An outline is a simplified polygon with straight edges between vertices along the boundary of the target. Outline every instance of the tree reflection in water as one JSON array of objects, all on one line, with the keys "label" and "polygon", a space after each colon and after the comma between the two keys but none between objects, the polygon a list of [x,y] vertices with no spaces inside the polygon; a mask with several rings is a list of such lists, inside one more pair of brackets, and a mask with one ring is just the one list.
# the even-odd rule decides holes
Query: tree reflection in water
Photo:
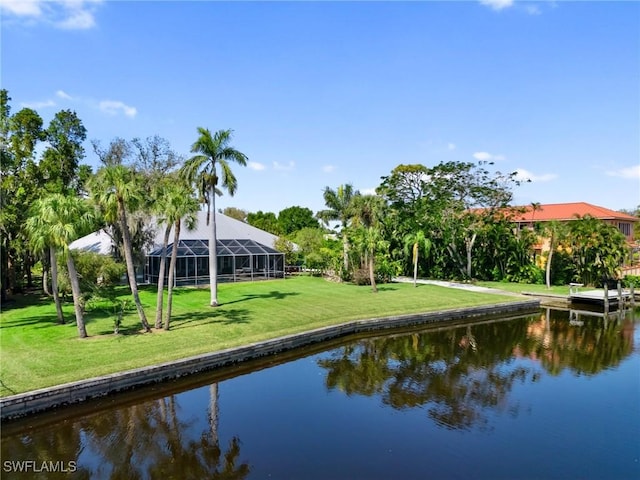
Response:
[{"label": "tree reflection in water", "polygon": [[[521,406],[509,396],[515,383],[536,382],[544,372],[556,375],[566,368],[576,374],[592,375],[617,365],[633,352],[633,321],[631,312],[610,323],[598,318],[589,318],[580,326],[570,325],[565,312],[546,310],[542,315],[505,322],[470,325],[452,329],[363,340],[334,351],[330,357],[318,360],[318,364],[327,371],[325,383],[328,389],[337,389],[349,395],[379,396],[383,404],[399,410],[425,406],[429,417],[442,427],[453,429],[487,428],[489,412],[506,412],[516,416]],[[525,362],[517,358],[527,358],[532,361]]]},{"label": "tree reflection in water", "polygon": [[22,436],[30,445],[18,445],[15,441],[3,442],[2,457],[14,460],[74,460],[79,468],[73,474],[62,473],[58,476],[47,473],[39,477],[32,472],[20,478],[103,478],[128,480],[143,479],[201,479],[238,480],[246,478],[250,471],[250,466],[245,462],[239,462],[241,442],[237,437],[233,437],[226,447],[219,445],[217,428],[218,408],[217,384],[210,388],[211,394],[208,428],[197,433],[197,417],[185,413],[176,400],[176,395],[126,406],[105,413],[87,416],[77,421],[70,421],[28,437]]}]

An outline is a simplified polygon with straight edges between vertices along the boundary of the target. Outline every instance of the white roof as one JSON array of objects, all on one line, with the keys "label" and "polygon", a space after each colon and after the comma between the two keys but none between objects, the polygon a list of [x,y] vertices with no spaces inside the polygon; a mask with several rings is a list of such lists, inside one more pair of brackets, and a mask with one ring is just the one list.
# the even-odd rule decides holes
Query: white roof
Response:
[{"label": "white roof", "polygon": [[[216,237],[220,240],[245,239],[253,240],[261,244],[269,247],[273,247],[277,236],[235,219],[220,213],[216,213]],[[181,225],[180,240],[207,240],[209,237],[209,231],[212,225],[207,225],[207,211],[198,211],[198,220],[194,230],[190,231],[186,228],[184,220]],[[153,249],[161,247],[164,235],[165,225],[159,227],[155,226],[156,234]],[[169,239],[169,244],[173,243],[174,235],[174,229],[172,229]]]},{"label": "white roof", "polygon": [[105,255],[108,255],[112,253],[112,238],[105,232],[107,231],[101,229],[101,230],[91,233],[72,242],[69,247],[71,249],[75,249],[84,251],[88,251]]},{"label": "white roof", "polygon": [[[274,243],[278,238],[277,236],[220,213],[216,213],[216,238],[221,240],[242,239],[250,239],[268,247],[274,247]],[[103,229],[76,240],[70,244],[70,248],[95,252],[103,254],[111,254],[112,239]],[[206,223],[207,211],[198,211],[198,223],[193,230],[189,231],[183,221],[181,227],[180,240],[208,240],[210,226]],[[162,246],[165,227],[164,225],[157,226],[155,217],[151,223],[156,232],[153,243],[149,250],[153,250]],[[169,244],[173,243],[174,233],[173,228],[169,238]]]}]

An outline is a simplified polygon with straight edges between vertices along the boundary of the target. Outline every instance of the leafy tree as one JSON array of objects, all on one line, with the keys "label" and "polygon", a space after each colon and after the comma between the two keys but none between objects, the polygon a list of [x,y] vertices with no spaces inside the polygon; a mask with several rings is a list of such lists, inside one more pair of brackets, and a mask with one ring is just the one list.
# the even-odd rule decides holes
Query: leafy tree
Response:
[{"label": "leafy tree", "polygon": [[106,222],[118,223],[122,233],[123,247],[127,270],[127,274],[131,291],[143,329],[147,332],[151,330],[139,297],[135,272],[131,236],[127,219],[129,212],[134,211],[143,200],[138,177],[133,170],[121,164],[114,164],[100,168],[90,184],[90,188],[94,200],[101,209]]},{"label": "leafy tree", "polygon": [[408,256],[410,249],[411,251],[414,275],[414,287],[417,287],[418,262],[420,249],[422,249],[427,256],[431,247],[431,242],[425,235],[423,231],[420,230],[414,233],[406,235],[404,239],[405,248],[405,252]]},{"label": "leafy tree", "polygon": [[233,197],[237,187],[237,180],[230,167],[229,162],[233,161],[242,166],[246,166],[248,160],[246,155],[230,146],[232,130],[219,130],[213,134],[207,129],[198,126],[199,137],[193,145],[191,151],[197,154],[186,162],[182,169],[183,174],[187,180],[198,188],[203,202],[207,204],[207,221],[210,226],[209,247],[210,288],[211,292],[210,306],[218,307],[217,290],[217,244],[215,209],[215,195],[223,193],[218,188],[218,181],[222,180],[221,186]]},{"label": "leafy tree", "polygon": [[472,267],[473,249],[480,230],[488,223],[492,223],[495,210],[505,208],[512,199],[512,187],[521,184],[516,178],[516,173],[503,174],[499,172],[491,172],[486,168],[493,164],[489,162],[468,163],[460,162],[449,162],[440,164],[428,170],[429,177],[427,198],[436,199],[444,206],[445,214],[440,218],[444,223],[440,225],[447,238],[447,249],[463,275],[468,278],[472,278]]},{"label": "leafy tree", "polygon": [[348,236],[345,235],[346,229],[349,227],[352,216],[353,199],[360,195],[359,191],[353,189],[351,184],[339,185],[336,190],[326,187],[323,194],[324,199],[327,209],[319,212],[317,215],[328,227],[329,221],[340,221],[340,235],[343,245],[343,264],[345,274],[349,268],[349,249]]},{"label": "leafy tree", "polygon": [[275,213],[269,212],[258,211],[256,212],[251,212],[247,214],[246,222],[251,225],[262,230],[266,231],[275,235],[279,235],[282,233],[279,226],[278,219]]},{"label": "leafy tree", "polygon": [[48,146],[45,150],[39,165],[46,190],[55,193],[63,193],[70,190],[77,193],[83,190],[82,182],[86,180],[86,168],[91,168],[86,165],[82,176],[78,176],[80,164],[85,155],[83,144],[86,138],[86,130],[76,113],[70,110],[62,110],[52,119],[45,133]]},{"label": "leafy tree", "polygon": [[247,224],[247,218],[248,212],[244,210],[234,207],[227,207],[220,212],[227,216],[243,222]]},{"label": "leafy tree", "polygon": [[[94,223],[93,213],[85,201],[75,196],[65,196],[61,194],[52,194],[35,202],[32,209],[33,214],[27,221],[27,229],[37,241],[62,251],[66,260],[73,296],[77,328],[80,338],[85,338],[87,334],[83,316],[84,312],[77,272],[73,258],[69,251],[69,244],[90,230]],[[52,266],[56,261],[55,256],[52,260]]]},{"label": "leafy tree", "polygon": [[569,245],[575,269],[574,278],[582,283],[592,285],[599,281],[617,277],[618,271],[623,262],[626,252],[626,238],[616,227],[586,214],[585,216],[569,222]]},{"label": "leafy tree", "polygon": [[284,253],[285,257],[285,265],[296,265],[298,261],[298,254],[294,244],[284,236],[279,236],[274,242],[273,247],[280,252]]},{"label": "leafy tree", "polygon": [[377,293],[377,289],[375,277],[375,262],[376,250],[380,247],[388,247],[381,234],[381,220],[384,213],[385,202],[381,197],[374,195],[361,195],[354,200],[353,211],[353,222],[356,228],[355,233],[355,237],[360,248],[363,254],[364,263],[368,268],[370,284],[374,293]]},{"label": "leafy tree", "polygon": [[28,208],[41,193],[40,188],[41,183],[39,170],[35,158],[37,144],[45,139],[42,119],[34,109],[24,108],[11,116],[10,98],[7,90],[1,89],[0,94],[0,236],[2,242],[0,246],[0,255],[2,259],[0,266],[2,300],[6,299],[7,290],[18,291],[21,287],[21,279],[26,272],[28,284],[31,284],[31,275],[30,264],[31,256],[26,239],[24,227],[28,214]]},{"label": "leafy tree", "polygon": [[282,210],[278,215],[278,223],[280,232],[285,235],[289,235],[305,228],[319,228],[318,220],[314,217],[313,213],[309,208],[297,206],[293,206]]}]

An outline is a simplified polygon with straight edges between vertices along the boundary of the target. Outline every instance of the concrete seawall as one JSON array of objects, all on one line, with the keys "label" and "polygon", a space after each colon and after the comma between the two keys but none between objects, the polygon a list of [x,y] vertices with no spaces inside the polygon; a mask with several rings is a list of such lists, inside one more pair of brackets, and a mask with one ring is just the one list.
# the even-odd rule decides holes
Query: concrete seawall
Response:
[{"label": "concrete seawall", "polygon": [[64,384],[0,398],[0,420],[7,420],[16,418],[66,405],[72,404],[145,385],[156,383],[286,351],[352,334],[435,323],[441,323],[464,319],[470,319],[492,315],[505,315],[517,313],[534,313],[541,307],[538,299],[418,314],[412,314],[353,321],[280,337],[239,347],[199,355],[164,363]]}]

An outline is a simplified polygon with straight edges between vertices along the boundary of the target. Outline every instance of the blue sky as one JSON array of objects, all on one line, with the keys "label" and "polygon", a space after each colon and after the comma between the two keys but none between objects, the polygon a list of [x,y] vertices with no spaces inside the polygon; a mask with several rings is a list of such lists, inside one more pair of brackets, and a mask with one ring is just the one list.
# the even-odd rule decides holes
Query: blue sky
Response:
[{"label": "blue sky", "polygon": [[[88,137],[106,145],[111,139],[161,135],[177,152],[188,156],[199,127],[234,130],[233,146],[249,155],[249,167],[234,167],[240,185],[235,197],[223,196],[217,205],[276,212],[294,204],[320,211],[323,187],[351,183],[362,191],[370,191],[399,163],[422,163],[430,167],[442,161],[492,160],[501,172],[517,171],[532,182],[515,189],[515,204],[584,201],[614,209],[632,209],[640,204],[640,2],[523,2],[506,0],[421,2],[161,2],[0,0],[2,19],[1,82],[11,95],[13,113],[26,106],[37,109],[47,123],[59,109],[75,109],[88,131]],[[86,164],[98,165],[88,141]]]}]

